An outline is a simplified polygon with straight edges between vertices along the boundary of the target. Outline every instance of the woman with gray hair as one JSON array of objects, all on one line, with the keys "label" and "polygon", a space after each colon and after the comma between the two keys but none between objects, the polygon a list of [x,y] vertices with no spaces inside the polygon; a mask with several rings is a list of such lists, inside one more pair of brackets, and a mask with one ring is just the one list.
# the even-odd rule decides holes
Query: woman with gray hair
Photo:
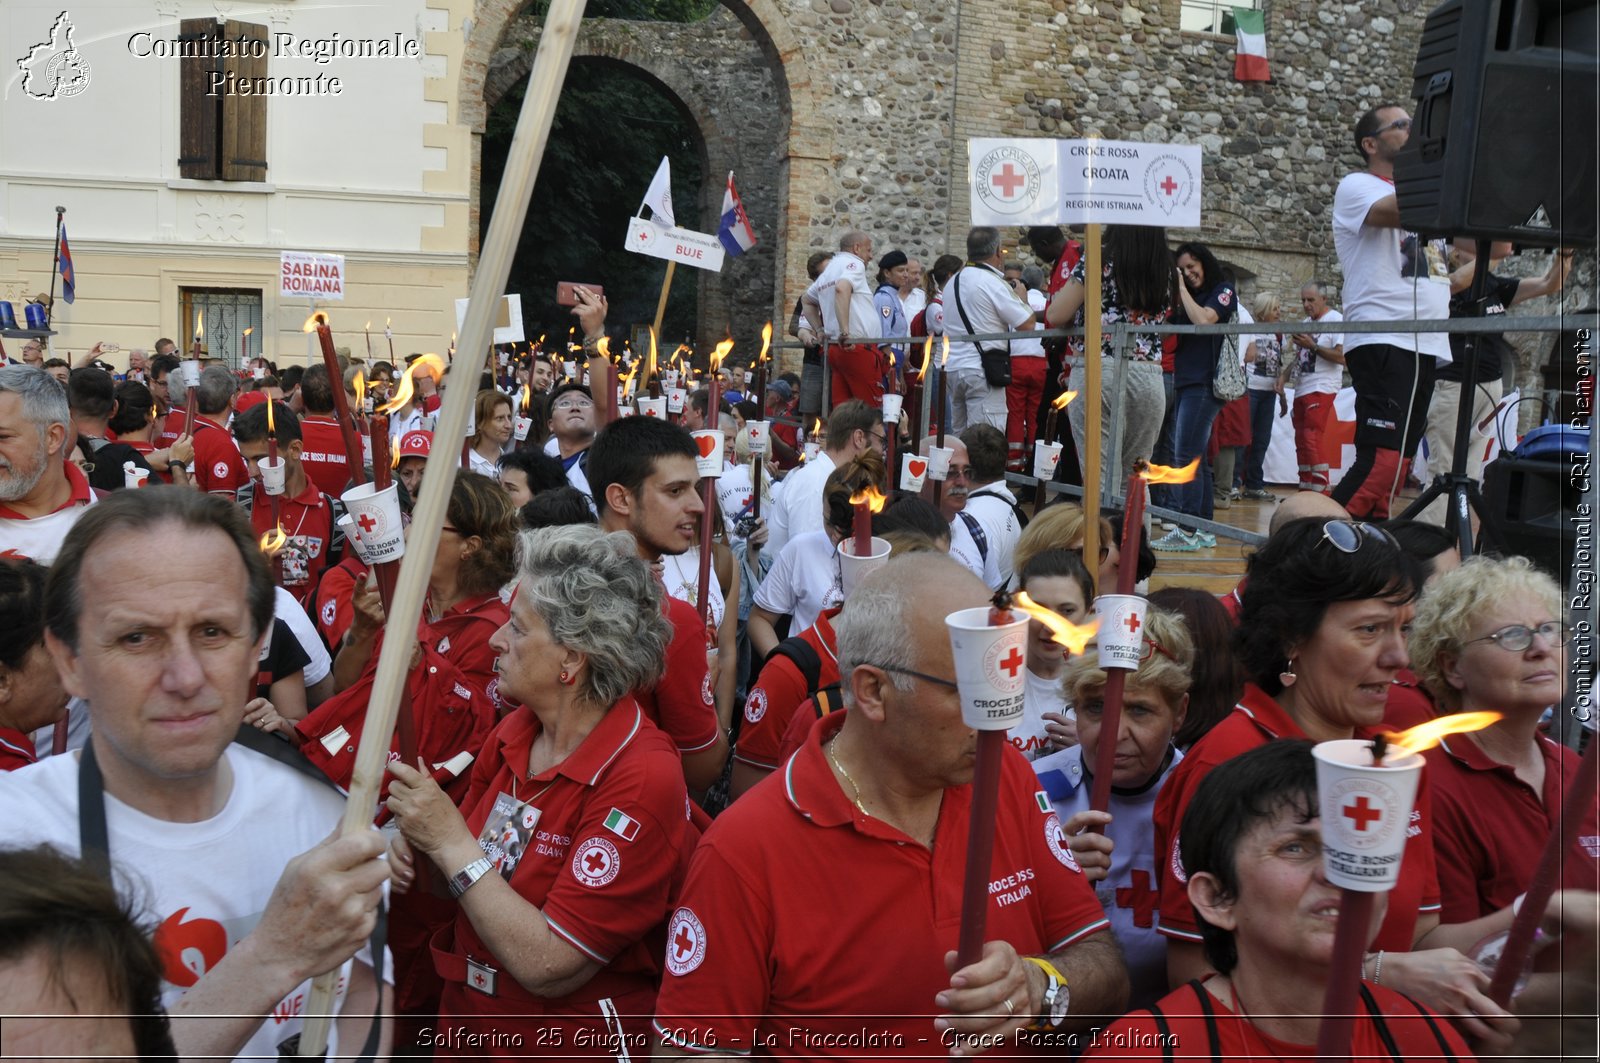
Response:
[{"label": "woman with gray hair", "polygon": [[661,679],[670,631],[661,606],[661,590],[627,533],[604,534],[593,526],[569,526],[522,533],[517,585],[508,622],[492,639],[502,693],[520,705],[503,719],[484,744],[459,811],[425,772],[395,762],[388,804],[401,831],[392,850],[396,889],[411,888],[416,875],[413,848],[426,854],[459,904],[454,920],[432,940],[434,965],[445,981],[438,1024],[486,1037],[521,1032],[524,1044],[560,1044],[562,1055],[583,1055],[582,1045],[609,1059],[614,1024],[645,1045],[662,956],[645,940],[669,915],[695,837],[686,815],[686,790],[677,747],[644,714],[631,695]]}]

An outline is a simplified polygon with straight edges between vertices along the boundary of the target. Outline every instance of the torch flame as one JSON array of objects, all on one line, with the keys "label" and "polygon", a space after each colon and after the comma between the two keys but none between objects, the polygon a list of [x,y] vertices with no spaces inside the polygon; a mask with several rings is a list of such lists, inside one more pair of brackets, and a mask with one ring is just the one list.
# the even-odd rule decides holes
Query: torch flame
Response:
[{"label": "torch flame", "polygon": [[650,343],[649,364],[652,370],[656,369],[658,365],[658,349],[656,331],[652,325],[649,332]]},{"label": "torch flame", "polygon": [[717,344],[709,357],[709,371],[713,374],[717,373],[720,369],[724,360],[731,351],[735,342],[729,337]]},{"label": "torch flame", "polygon": [[855,493],[848,499],[851,505],[866,504],[871,512],[876,514],[882,511],[887,501],[887,496],[878,491],[874,485],[868,484],[862,490]]},{"label": "torch flame", "polygon": [[269,397],[266,403],[267,414],[266,414],[268,434],[269,437],[276,438],[275,422],[273,408],[275,404]]},{"label": "torch flame", "polygon": [[931,361],[932,348],[934,336],[929,335],[925,341],[924,346],[924,355],[918,373],[919,378],[925,378]]},{"label": "torch flame", "polygon": [[1065,646],[1074,655],[1082,654],[1097,632],[1099,624],[1098,618],[1091,618],[1086,624],[1080,625],[1072,623],[1053,611],[1036,603],[1023,592],[1018,591],[1012,596],[1013,606],[1045,625],[1051,632],[1053,641]]},{"label": "torch flame", "polygon": [[372,321],[370,319],[364,326],[364,331],[370,331]]},{"label": "torch flame", "polygon": [[1419,753],[1435,747],[1446,735],[1481,730],[1504,718],[1502,713],[1490,711],[1454,714],[1430,720],[1401,732],[1385,735],[1388,741],[1409,751]]},{"label": "torch flame", "polygon": [[1182,468],[1164,466],[1152,463],[1141,463],[1139,474],[1148,484],[1182,484],[1192,482],[1197,474],[1199,459],[1198,457]]},{"label": "torch flame", "polygon": [[949,345],[948,334],[941,336],[942,352],[940,366],[942,370],[947,365],[950,351]]},{"label": "torch flame", "polygon": [[385,336],[392,338],[391,326],[392,318],[386,318],[385,329]]},{"label": "torch flame", "polygon": [[203,325],[203,310],[197,310],[196,315],[194,338],[196,342],[200,341],[203,337],[204,332]]},{"label": "torch flame", "polygon": [[311,332],[321,327],[326,327],[328,323],[327,315],[321,311],[314,311],[306,320],[302,327],[302,332],[307,333]]},{"label": "torch flame", "polygon": [[401,440],[401,435],[395,435],[390,437],[391,468],[398,468],[400,461],[400,456],[399,452]]},{"label": "torch flame", "polygon": [[402,409],[412,402],[414,395],[413,377],[420,370],[425,368],[431,370],[437,378],[442,376],[445,370],[445,363],[438,355],[431,353],[420,355],[401,376],[391,401],[380,407],[377,412],[387,415]]},{"label": "torch flame", "polygon": [[253,334],[253,327],[247,327],[243,332],[243,336],[247,337]]},{"label": "torch flame", "polygon": [[761,332],[762,342],[761,348],[755,364],[760,365],[768,361],[770,344],[772,333],[772,324],[770,320],[763,327]]},{"label": "torch flame", "polygon": [[280,523],[275,529],[263,534],[259,541],[259,546],[262,552],[269,558],[273,557],[287,545],[288,537]]},{"label": "torch flame", "polygon": [[531,381],[525,383],[521,400],[521,408],[525,417],[531,406]]},{"label": "torch flame", "polygon": [[1078,391],[1065,391],[1051,403],[1051,408],[1058,411],[1063,410],[1071,401],[1077,397]]},{"label": "torch flame", "polygon": [[353,379],[353,386],[356,396],[358,407],[364,403],[367,389],[365,377],[363,372],[358,370]]}]

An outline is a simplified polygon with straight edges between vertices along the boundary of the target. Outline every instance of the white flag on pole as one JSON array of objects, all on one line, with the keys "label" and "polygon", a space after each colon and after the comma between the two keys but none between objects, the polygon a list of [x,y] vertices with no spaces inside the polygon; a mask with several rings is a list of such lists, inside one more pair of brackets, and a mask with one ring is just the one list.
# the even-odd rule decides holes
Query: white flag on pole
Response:
[{"label": "white flag on pole", "polygon": [[642,206],[649,206],[655,219],[670,228],[676,226],[673,210],[670,183],[670,168],[668,156],[664,156],[651,182],[642,202]]}]

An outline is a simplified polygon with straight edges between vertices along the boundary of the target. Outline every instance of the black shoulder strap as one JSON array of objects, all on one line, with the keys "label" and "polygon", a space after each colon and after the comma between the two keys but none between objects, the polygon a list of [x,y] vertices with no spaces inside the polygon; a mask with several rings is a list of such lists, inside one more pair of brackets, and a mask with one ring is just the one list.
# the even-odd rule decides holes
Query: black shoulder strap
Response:
[{"label": "black shoulder strap", "polygon": [[1214,1007],[1209,994],[1198,979],[1189,981],[1188,985],[1196,993],[1206,1027],[1211,1060],[1215,1063],[1222,1063],[1220,1032]]},{"label": "black shoulder strap", "polygon": [[951,278],[950,287],[957,311],[964,328],[969,335],[975,333],[961,303],[959,296],[959,278],[966,267],[964,267]]},{"label": "black shoulder strap", "polygon": [[838,684],[834,684],[818,690],[812,695],[812,701],[817,718],[821,718],[842,707],[842,687]]},{"label": "black shoulder strap", "polygon": [[1162,1059],[1167,1062],[1173,1059],[1172,1043],[1174,1039],[1171,1033],[1169,1024],[1159,1006],[1152,1004],[1148,1009],[1157,1027],[1163,1053]]},{"label": "black shoulder strap", "polygon": [[1418,1002],[1405,994],[1401,994],[1422,1017],[1433,1034],[1440,1050],[1441,1058],[1450,1063],[1457,1063],[1457,1058],[1444,1032],[1433,1014]]},{"label": "black shoulder strap", "polygon": [[325,786],[337,788],[327,775],[315,766],[287,740],[269,735],[248,724],[242,724],[234,739],[236,743],[252,751],[267,757]]},{"label": "black shoulder strap", "polygon": [[796,635],[783,640],[775,648],[772,654],[785,656],[800,670],[805,681],[808,696],[815,696],[820,679],[821,659],[814,647],[803,637]]},{"label": "black shoulder strap", "polygon": [[977,519],[963,510],[956,514],[965,524],[979,551],[981,560],[987,560],[988,546],[986,535]]},{"label": "black shoulder strap", "polygon": [[1369,986],[1363,982],[1359,986],[1361,998],[1378,1035],[1394,1063],[1402,1063],[1402,1057],[1392,1034],[1376,1001],[1372,995]]},{"label": "black shoulder strap", "polygon": [[968,502],[975,498],[994,498],[1005,502],[1011,509],[1018,520],[1020,527],[1026,528],[1028,524],[1028,516],[1009,492],[1002,492],[985,489],[968,494]]}]

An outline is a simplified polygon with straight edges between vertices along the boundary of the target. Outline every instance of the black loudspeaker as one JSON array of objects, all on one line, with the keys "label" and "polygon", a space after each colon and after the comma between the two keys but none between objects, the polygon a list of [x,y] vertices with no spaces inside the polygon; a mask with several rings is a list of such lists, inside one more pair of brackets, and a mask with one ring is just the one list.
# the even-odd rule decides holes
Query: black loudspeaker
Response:
[{"label": "black loudspeaker", "polygon": [[1575,528],[1570,518],[1583,500],[1583,483],[1574,473],[1572,461],[1524,459],[1502,454],[1484,468],[1483,495],[1494,535],[1503,553],[1523,555],[1565,587],[1569,581],[1576,539]]},{"label": "black loudspeaker", "polygon": [[1508,240],[1531,246],[1590,246],[1597,242],[1597,84],[1600,80],[1600,4],[1595,0],[1448,0],[1432,10],[1425,22],[1414,71],[1413,95],[1417,102],[1409,140],[1396,159],[1394,176],[1403,227],[1426,234]]}]

